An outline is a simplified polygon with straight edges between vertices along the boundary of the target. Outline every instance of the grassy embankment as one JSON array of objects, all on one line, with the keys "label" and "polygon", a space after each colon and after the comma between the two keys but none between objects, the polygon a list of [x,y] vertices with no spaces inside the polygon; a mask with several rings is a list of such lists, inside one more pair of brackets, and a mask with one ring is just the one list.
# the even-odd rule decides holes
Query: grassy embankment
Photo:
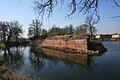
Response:
[{"label": "grassy embankment", "polygon": [[2,60],[0,60],[0,80],[27,80],[25,75],[20,75],[22,74],[18,75],[14,74],[9,68],[7,68]]}]

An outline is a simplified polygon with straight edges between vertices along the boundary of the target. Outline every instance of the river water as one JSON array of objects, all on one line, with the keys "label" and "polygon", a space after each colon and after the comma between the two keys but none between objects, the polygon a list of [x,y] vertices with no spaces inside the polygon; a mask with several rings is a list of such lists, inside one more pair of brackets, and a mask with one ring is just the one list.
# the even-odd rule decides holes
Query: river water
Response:
[{"label": "river water", "polygon": [[4,50],[0,50],[0,58],[4,60],[8,66],[10,68],[16,73],[20,73],[28,75],[32,78],[35,78],[39,80],[120,80],[120,42],[118,41],[105,41],[101,43],[107,48],[107,52],[103,53],[102,55],[96,56],[84,56],[83,55],[81,64],[76,64],[78,63],[71,62],[67,60],[63,60],[47,56],[44,55],[43,52],[39,53],[35,52],[33,52],[29,46],[27,47],[13,47],[9,49],[5,52]]}]

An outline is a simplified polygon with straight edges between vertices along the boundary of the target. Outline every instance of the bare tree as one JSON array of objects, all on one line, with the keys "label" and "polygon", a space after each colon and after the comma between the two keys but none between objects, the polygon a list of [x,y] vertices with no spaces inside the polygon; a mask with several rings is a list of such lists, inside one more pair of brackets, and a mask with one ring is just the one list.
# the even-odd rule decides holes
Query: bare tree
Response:
[{"label": "bare tree", "polygon": [[74,29],[72,24],[70,24],[70,25],[65,27],[65,34],[68,34],[69,35],[74,33]]},{"label": "bare tree", "polygon": [[0,22],[0,30],[2,39],[4,43],[6,43],[6,39],[7,31],[8,27],[7,27],[5,22]]},{"label": "bare tree", "polygon": [[[99,19],[98,11],[99,7],[99,5],[102,0],[68,0],[70,1],[66,0],[37,0],[33,3],[35,3],[35,9],[39,14],[39,16],[40,14],[43,18],[44,14],[48,14],[48,18],[50,16],[54,9],[55,8],[60,4],[63,6],[67,4],[63,3],[66,1],[69,8],[70,8],[71,12],[70,13],[69,12],[67,16],[69,17],[75,13],[77,12],[78,13],[84,12],[82,13],[84,14],[88,13],[96,15],[98,18]],[[118,7],[120,7],[120,6],[117,1],[118,0],[107,0],[105,1],[111,2],[117,6]]]},{"label": "bare tree", "polygon": [[47,34],[47,30],[46,29],[42,29],[42,35],[43,35]]},{"label": "bare tree", "polygon": [[88,29],[87,31],[88,27],[88,25],[87,24],[83,24],[81,25],[76,27],[75,32],[75,34],[83,34],[87,33]]},{"label": "bare tree", "polygon": [[55,33],[60,34],[60,28],[58,27],[54,24],[50,30],[49,29],[49,33],[54,33],[57,34]]},{"label": "bare tree", "polygon": [[56,27],[56,25],[52,25],[54,26],[49,30],[49,33],[53,33],[61,35],[69,35],[74,33],[74,29],[72,24],[68,25],[70,26],[66,26],[63,28]]},{"label": "bare tree", "polygon": [[7,45],[10,41],[10,40],[14,40],[14,41],[18,39],[21,33],[22,34],[23,33],[22,26],[18,21],[13,21],[9,22],[0,22],[0,31],[2,35],[4,44],[5,44],[6,47]]},{"label": "bare tree", "polygon": [[29,28],[28,29],[28,36],[33,37],[37,37],[41,35],[42,33],[42,31],[43,23],[39,21],[41,20],[36,19],[31,22],[33,23],[31,23]]},{"label": "bare tree", "polygon": [[88,30],[90,34],[90,35],[91,40],[93,36],[97,31],[97,29],[93,26],[99,22],[99,21],[94,18],[93,15],[89,15],[91,16],[87,16],[85,22],[87,26],[88,24]]}]

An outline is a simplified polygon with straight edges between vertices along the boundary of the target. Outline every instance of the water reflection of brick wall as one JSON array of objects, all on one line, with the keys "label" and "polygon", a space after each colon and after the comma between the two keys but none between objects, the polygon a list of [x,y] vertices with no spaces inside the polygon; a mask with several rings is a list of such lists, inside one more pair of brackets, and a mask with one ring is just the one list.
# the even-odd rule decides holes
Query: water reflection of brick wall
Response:
[{"label": "water reflection of brick wall", "polygon": [[41,46],[50,46],[64,48],[65,47],[75,49],[80,49],[87,50],[88,48],[88,40],[86,39],[79,39],[64,41],[66,40],[56,40],[44,39],[46,40],[42,41]]},{"label": "water reflection of brick wall", "polygon": [[78,63],[86,65],[89,65],[89,55],[85,54],[77,54],[76,52],[76,54],[61,52],[63,51],[58,51],[45,48],[41,48],[45,55],[46,54],[48,56],[50,56],[62,59],[67,60],[68,60]]}]

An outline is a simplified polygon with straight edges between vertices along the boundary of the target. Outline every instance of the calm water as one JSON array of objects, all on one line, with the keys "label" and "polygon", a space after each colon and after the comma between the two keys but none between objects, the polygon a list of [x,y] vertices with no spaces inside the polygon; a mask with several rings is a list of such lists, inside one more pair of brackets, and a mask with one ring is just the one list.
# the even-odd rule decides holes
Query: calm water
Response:
[{"label": "calm water", "polygon": [[[38,80],[120,80],[120,46],[120,42],[116,41],[106,41],[101,43],[105,44],[103,45],[109,50],[103,54],[99,56],[91,56],[83,57],[82,61],[86,63],[84,64],[77,64],[73,62],[65,61],[67,60],[62,60],[54,58],[48,57],[40,53],[32,52],[30,49],[30,47],[16,47],[18,48],[13,47],[9,49],[9,50],[5,52],[2,50],[0,50],[0,58],[2,58],[13,71],[17,73],[23,73],[28,75],[28,74],[32,77],[39,77]],[[87,61],[84,61],[85,60]]]}]

